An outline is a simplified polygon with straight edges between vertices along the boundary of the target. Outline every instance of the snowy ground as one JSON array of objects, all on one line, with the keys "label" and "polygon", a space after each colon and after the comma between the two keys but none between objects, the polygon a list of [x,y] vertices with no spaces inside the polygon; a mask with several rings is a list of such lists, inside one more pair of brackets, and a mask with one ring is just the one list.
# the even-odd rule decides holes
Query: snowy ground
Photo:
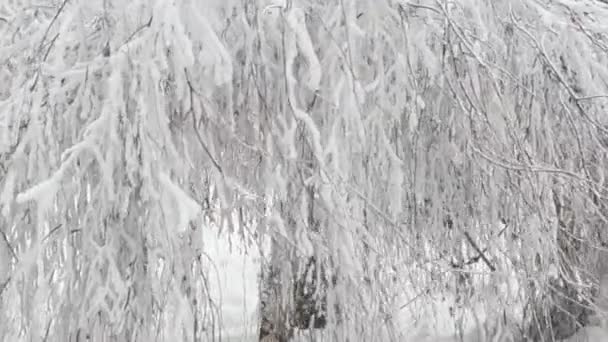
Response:
[{"label": "snowy ground", "polygon": [[256,248],[247,248],[247,254],[243,245],[239,243],[239,237],[235,236],[230,239],[226,236],[219,237],[214,234],[205,242],[206,252],[215,263],[218,273],[210,275],[210,290],[216,302],[221,304],[221,310],[223,330],[222,341],[256,341],[257,310],[258,300],[258,275],[260,268],[259,260],[260,254]]}]

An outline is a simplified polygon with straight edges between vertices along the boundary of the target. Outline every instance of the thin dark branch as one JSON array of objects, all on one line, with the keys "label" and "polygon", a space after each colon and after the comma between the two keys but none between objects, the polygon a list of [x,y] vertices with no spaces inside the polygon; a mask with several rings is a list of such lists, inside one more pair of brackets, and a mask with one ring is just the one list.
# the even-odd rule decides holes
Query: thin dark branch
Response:
[{"label": "thin dark branch", "polygon": [[[68,1],[69,0],[64,0],[55,14],[50,23],[47,27],[41,40],[39,46],[38,51],[42,51],[43,47],[51,28],[57,20],[59,16],[63,11]],[[43,57],[43,61],[47,59],[51,49],[53,47],[56,40],[60,33],[57,33],[52,40]],[[32,91],[34,90],[38,82],[40,75],[40,68],[39,66],[33,83],[28,90]]]},{"label": "thin dark branch", "polygon": [[49,233],[41,240],[44,241],[48,239],[48,238],[62,227],[62,224],[59,224],[57,225],[49,231]]},{"label": "thin dark branch", "polygon": [[151,15],[148,21],[140,26],[128,37],[122,45],[125,45],[131,41],[135,36],[146,28],[149,28],[151,25],[153,18],[153,16]]},{"label": "thin dark branch", "polygon": [[464,232],[464,234],[466,238],[469,243],[476,251],[484,262],[492,272],[496,271],[496,270],[495,266],[491,263],[484,253],[474,241],[471,237],[468,232]]},{"label": "thin dark branch", "polygon": [[[438,14],[441,14],[441,12],[437,9],[433,7],[429,6],[422,5],[410,3],[408,2],[409,3],[404,4],[413,8],[430,10]],[[399,6],[402,8],[405,6],[401,4]]]},{"label": "thin dark branch", "polygon": [[46,61],[50,52],[56,41],[59,36],[59,33],[57,33],[52,39],[47,49],[43,58],[43,61]]},{"label": "thin dark branch", "polygon": [[423,291],[420,292],[407,302],[399,307],[399,310],[401,310],[405,308],[412,303],[422,296],[425,295],[429,295],[430,293],[430,289],[428,288]]},{"label": "thin dark branch", "polygon": [[12,255],[18,263],[19,260],[14,249],[10,243],[7,237],[5,232],[2,230],[0,230],[0,234],[2,235],[3,239]]},{"label": "thin dark branch", "polygon": [[[56,41],[59,35],[59,33],[57,33],[53,38],[50,43],[43,57],[43,61],[46,61],[50,52]],[[34,90],[38,82],[40,75],[40,67],[38,67],[33,84],[31,85],[29,90],[32,91]]]},{"label": "thin dark branch", "polygon": [[48,322],[45,333],[45,335],[42,341],[45,342],[49,339],[48,338],[50,332],[50,328],[53,322],[53,318],[51,317]]},{"label": "thin dark branch", "polygon": [[46,30],[40,43],[39,50],[42,50],[42,47],[44,43],[51,28],[58,18],[59,16],[63,11],[68,1],[69,0],[64,0],[63,2],[52,19]]},{"label": "thin dark branch", "polygon": [[0,296],[2,295],[7,286],[10,282],[12,278],[10,277],[9,276],[5,282],[4,282],[0,288]]}]

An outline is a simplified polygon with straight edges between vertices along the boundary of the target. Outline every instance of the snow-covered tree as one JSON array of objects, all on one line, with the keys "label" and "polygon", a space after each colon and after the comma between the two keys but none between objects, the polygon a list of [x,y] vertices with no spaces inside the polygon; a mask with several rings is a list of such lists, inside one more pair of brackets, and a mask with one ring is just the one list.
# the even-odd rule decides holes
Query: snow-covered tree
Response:
[{"label": "snow-covered tree", "polygon": [[[606,273],[606,181],[608,120],[605,114],[608,5],[601,1],[546,0],[440,0],[224,1],[6,0],[0,4],[0,335],[3,340],[207,340],[221,337],[221,309],[209,294],[208,280],[213,271],[204,249],[209,235],[236,231],[248,245],[272,239],[272,249],[263,264],[260,334],[285,339],[306,327],[323,327],[317,340],[403,340],[397,316],[412,306],[428,308],[437,296],[447,295],[453,302],[453,315],[460,329],[479,307],[489,321],[512,317],[521,339],[546,340],[566,338],[602,312],[594,309],[599,278]],[[403,288],[413,289],[419,294],[404,299]]]}]

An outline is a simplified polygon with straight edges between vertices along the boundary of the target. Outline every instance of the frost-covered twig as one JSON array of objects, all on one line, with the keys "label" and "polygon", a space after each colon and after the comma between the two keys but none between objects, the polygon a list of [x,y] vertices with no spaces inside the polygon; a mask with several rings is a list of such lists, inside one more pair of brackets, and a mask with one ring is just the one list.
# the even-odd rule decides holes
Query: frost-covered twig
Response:
[{"label": "frost-covered twig", "polygon": [[566,116],[571,129],[573,132],[576,140],[578,151],[579,156],[581,159],[581,163],[586,175],[589,176],[589,171],[587,165],[586,157],[582,145],[582,140],[579,131],[574,122],[573,116],[570,110],[566,104],[563,100],[560,93],[559,99]]},{"label": "frost-covered twig", "polygon": [[567,170],[542,167],[531,165],[527,165],[517,164],[512,162],[508,163],[497,160],[489,156],[476,147],[471,144],[471,149],[478,154],[484,159],[490,162],[495,165],[503,168],[512,170],[517,171],[525,171],[541,173],[549,173],[563,175],[582,181],[587,182],[587,179],[573,172]]},{"label": "frost-covered twig", "polygon": [[193,126],[192,127],[196,135],[198,141],[201,146],[212,162],[214,166],[223,177],[224,174],[222,168],[211,153],[206,144],[202,138],[196,124],[196,115],[194,111],[193,102],[193,98],[194,94],[198,94],[191,83],[189,79],[187,70],[184,70],[187,82],[188,88],[189,86],[190,106],[189,111],[191,115],[192,121]]}]

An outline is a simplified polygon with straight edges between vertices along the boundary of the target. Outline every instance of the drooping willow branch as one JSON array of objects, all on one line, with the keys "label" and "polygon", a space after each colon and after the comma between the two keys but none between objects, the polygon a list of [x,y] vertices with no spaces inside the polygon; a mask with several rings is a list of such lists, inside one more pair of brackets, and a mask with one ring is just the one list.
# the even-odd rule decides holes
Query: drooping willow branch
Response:
[{"label": "drooping willow branch", "polygon": [[222,168],[211,153],[206,144],[202,138],[196,124],[196,116],[194,111],[193,102],[193,94],[200,95],[194,88],[190,80],[188,75],[187,70],[184,70],[187,82],[189,89],[190,103],[190,107],[188,111],[191,115],[193,127],[196,136],[199,143],[206,153],[214,166],[223,177],[224,175]]}]

